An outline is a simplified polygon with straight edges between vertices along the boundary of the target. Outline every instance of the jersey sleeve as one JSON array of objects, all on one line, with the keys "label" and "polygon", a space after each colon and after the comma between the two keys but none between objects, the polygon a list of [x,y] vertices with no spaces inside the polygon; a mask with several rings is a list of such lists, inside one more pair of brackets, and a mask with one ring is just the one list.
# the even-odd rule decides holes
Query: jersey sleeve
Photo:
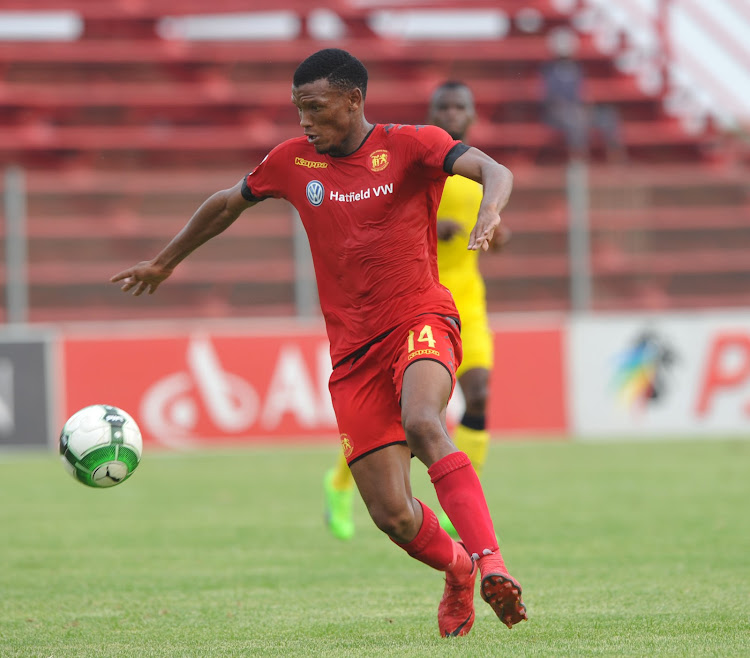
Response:
[{"label": "jersey sleeve", "polygon": [[284,183],[288,177],[288,172],[284,173],[283,163],[287,160],[281,156],[284,150],[284,143],[274,148],[244,179],[241,190],[243,197],[248,201],[261,201],[267,198],[286,198]]},{"label": "jersey sleeve", "polygon": [[412,147],[413,153],[416,159],[429,169],[435,170],[435,175],[452,174],[454,161],[470,147],[459,140],[454,139],[444,130],[436,126],[428,125],[408,126],[406,134],[413,136]]}]

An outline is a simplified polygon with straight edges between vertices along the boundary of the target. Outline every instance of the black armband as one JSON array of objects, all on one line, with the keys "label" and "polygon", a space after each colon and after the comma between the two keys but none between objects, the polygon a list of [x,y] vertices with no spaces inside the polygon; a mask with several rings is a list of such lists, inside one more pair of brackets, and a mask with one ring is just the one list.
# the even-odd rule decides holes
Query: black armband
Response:
[{"label": "black armband", "polygon": [[467,144],[460,142],[453,146],[446,156],[443,165],[443,169],[446,173],[451,174],[453,173],[453,167],[456,160],[470,148]]},{"label": "black armband", "polygon": [[249,187],[247,183],[247,177],[245,177],[242,182],[241,193],[244,199],[250,202],[259,202],[269,197],[256,197],[252,191]]}]

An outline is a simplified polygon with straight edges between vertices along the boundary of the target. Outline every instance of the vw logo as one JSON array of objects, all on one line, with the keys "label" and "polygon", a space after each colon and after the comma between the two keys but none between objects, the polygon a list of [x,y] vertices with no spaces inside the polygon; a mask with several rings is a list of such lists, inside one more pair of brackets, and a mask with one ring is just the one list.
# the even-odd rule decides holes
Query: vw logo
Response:
[{"label": "vw logo", "polygon": [[314,206],[320,206],[323,201],[325,191],[322,183],[316,180],[311,180],[306,187],[306,195],[309,202]]}]

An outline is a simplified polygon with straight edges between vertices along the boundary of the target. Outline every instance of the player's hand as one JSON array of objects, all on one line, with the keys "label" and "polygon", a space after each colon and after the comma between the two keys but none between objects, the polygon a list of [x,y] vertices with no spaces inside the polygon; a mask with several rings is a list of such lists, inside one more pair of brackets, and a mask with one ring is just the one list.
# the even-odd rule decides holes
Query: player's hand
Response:
[{"label": "player's hand", "polygon": [[114,283],[122,282],[121,291],[126,292],[132,291],[133,296],[139,296],[148,290],[148,294],[153,294],[161,283],[170,276],[173,270],[168,270],[155,264],[151,261],[144,261],[111,277],[110,281]]},{"label": "player's hand", "polygon": [[495,231],[500,224],[501,220],[499,213],[480,208],[477,221],[469,237],[468,250],[476,250],[480,249],[487,251],[493,238]]},{"label": "player's hand", "polygon": [[442,219],[437,221],[437,238],[441,241],[448,241],[458,234],[463,233],[463,229],[461,224],[451,219]]}]

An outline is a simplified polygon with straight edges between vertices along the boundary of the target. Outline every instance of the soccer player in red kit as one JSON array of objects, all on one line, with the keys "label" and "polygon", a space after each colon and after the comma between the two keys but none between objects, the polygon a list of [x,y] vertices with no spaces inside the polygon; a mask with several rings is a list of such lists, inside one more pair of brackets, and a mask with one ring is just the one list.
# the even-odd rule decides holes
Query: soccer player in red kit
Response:
[{"label": "soccer player in red kit", "polygon": [[[460,322],[450,292],[439,283],[436,259],[436,213],[446,176],[456,173],[483,183],[483,200],[467,248],[487,249],[513,185],[511,172],[485,154],[454,139],[438,127],[368,123],[363,113],[368,74],[361,62],[344,50],[324,49],[303,60],[293,76],[292,101],[297,108],[304,136],[281,143],[242,181],[207,198],[186,225],[152,260],[144,261],[111,277],[136,296],[153,292],[192,251],[231,225],[243,211],[268,197],[288,199],[299,212],[310,242],[321,306],[330,343],[333,371],[329,384],[342,445],[358,489],[375,524],[412,557],[445,573],[445,589],[437,611],[441,636],[466,635],[474,623],[474,586],[478,569],[482,597],[509,628],[527,618],[519,583],[507,573],[481,485],[467,456],[455,448],[446,430],[446,407],[455,385],[455,373],[461,359]],[[457,543],[441,528],[434,512],[411,494],[410,471],[412,455],[426,465],[440,503],[463,541]]]}]

